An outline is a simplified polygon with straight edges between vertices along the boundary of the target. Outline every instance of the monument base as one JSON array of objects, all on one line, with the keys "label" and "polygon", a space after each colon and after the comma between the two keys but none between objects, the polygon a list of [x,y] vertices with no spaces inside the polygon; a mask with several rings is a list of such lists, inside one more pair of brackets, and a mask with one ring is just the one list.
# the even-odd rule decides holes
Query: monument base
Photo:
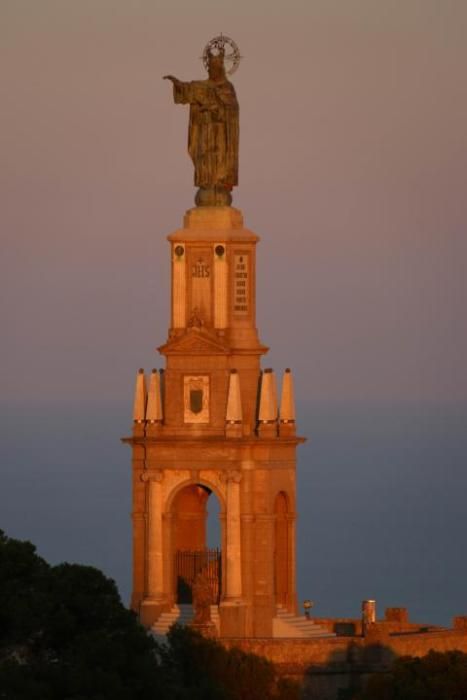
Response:
[{"label": "monument base", "polygon": [[230,206],[232,202],[232,196],[230,190],[225,187],[219,186],[213,186],[215,187],[206,188],[200,187],[197,192],[195,198],[195,203],[198,207],[211,206]]},{"label": "monument base", "polygon": [[246,625],[246,606],[244,602],[240,600],[236,600],[232,601],[222,601],[219,607],[220,627],[220,636],[223,638],[234,638],[245,637]]},{"label": "monument base", "polygon": [[168,607],[164,600],[156,599],[158,600],[144,599],[140,606],[139,618],[141,623],[146,627],[151,627],[157,620],[163,611]]},{"label": "monument base", "polygon": [[275,611],[273,601],[270,596],[255,596],[254,605],[254,630],[253,637],[269,638],[273,638],[273,619],[275,615]]}]

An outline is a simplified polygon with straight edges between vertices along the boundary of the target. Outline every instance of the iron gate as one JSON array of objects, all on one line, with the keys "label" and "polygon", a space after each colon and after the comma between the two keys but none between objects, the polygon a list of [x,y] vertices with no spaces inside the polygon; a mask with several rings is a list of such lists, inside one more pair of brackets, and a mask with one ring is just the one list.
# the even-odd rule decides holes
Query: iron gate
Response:
[{"label": "iron gate", "polygon": [[201,550],[178,550],[175,554],[175,588],[177,592],[177,603],[184,604],[192,603],[192,589],[195,578],[200,573],[208,580],[211,590],[213,604],[218,604],[220,600],[221,590],[221,551],[218,549],[205,549]]}]

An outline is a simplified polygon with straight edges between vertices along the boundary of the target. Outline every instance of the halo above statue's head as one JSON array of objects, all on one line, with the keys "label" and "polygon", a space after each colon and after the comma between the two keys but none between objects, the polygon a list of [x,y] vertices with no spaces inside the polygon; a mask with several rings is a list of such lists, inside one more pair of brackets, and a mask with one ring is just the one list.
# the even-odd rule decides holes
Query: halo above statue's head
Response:
[{"label": "halo above statue's head", "polygon": [[225,72],[228,75],[232,75],[237,69],[239,65],[241,57],[238,47],[232,39],[222,34],[220,34],[209,41],[203,51],[202,59],[205,68],[208,70],[210,60],[214,57],[219,57],[219,61],[223,57]]}]

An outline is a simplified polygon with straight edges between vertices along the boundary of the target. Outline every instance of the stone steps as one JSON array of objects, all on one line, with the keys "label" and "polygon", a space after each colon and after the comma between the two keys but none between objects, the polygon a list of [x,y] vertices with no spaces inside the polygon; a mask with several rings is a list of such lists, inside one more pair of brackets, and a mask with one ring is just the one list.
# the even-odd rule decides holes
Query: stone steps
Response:
[{"label": "stone steps", "polygon": [[291,613],[278,605],[275,619],[273,617],[273,638],[317,638],[336,637],[335,633],[330,632],[322,626],[317,624],[311,619],[307,619],[303,616],[298,616]]},{"label": "stone steps", "polygon": [[[335,633],[329,632],[326,628],[303,616],[297,616],[278,606],[276,616],[273,620],[273,638],[316,638],[335,637]],[[169,629],[173,624],[186,625],[192,621],[194,613],[192,605],[175,605],[170,611],[162,613],[152,627],[151,631],[155,639],[160,642],[166,642]],[[220,622],[218,605],[211,605],[211,618],[219,634],[220,628]]]},{"label": "stone steps", "polygon": [[192,605],[175,605],[170,611],[161,613],[161,614],[155,623],[151,626],[151,632],[157,641],[166,641],[166,635],[172,625],[175,624],[185,625],[192,621],[193,615],[193,609]]},{"label": "stone steps", "polygon": [[[162,642],[166,641],[168,631],[173,624],[186,625],[190,623],[193,619],[194,613],[193,606],[189,604],[175,605],[169,612],[163,612],[152,626],[151,631],[156,640]],[[220,622],[218,609],[218,605],[211,605],[211,620],[216,626],[218,633],[220,629]]]}]

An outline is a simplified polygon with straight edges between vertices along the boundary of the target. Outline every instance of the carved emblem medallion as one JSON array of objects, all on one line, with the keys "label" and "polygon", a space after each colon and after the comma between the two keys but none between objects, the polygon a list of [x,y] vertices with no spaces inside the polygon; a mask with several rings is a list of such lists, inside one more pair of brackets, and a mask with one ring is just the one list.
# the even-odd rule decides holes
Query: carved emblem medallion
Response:
[{"label": "carved emblem medallion", "polygon": [[184,376],[184,423],[209,423],[209,376]]}]

